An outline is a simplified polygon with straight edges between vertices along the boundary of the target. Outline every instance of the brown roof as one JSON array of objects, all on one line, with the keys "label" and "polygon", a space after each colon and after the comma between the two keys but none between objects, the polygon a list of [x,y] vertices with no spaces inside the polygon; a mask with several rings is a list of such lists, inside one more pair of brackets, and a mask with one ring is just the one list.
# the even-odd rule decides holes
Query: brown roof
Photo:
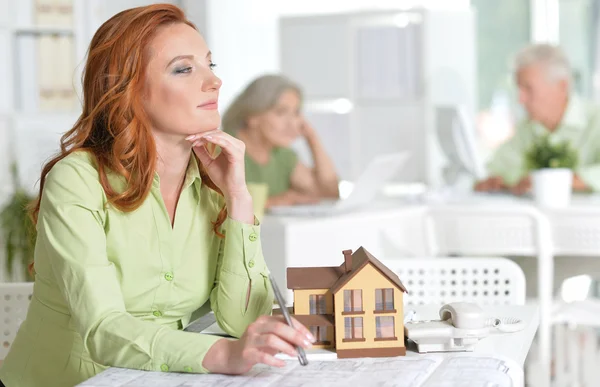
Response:
[{"label": "brown roof", "polygon": [[299,322],[307,327],[314,326],[334,326],[334,319],[333,315],[322,314],[324,315],[292,315],[292,317],[299,321]]},{"label": "brown roof", "polygon": [[[362,246],[352,254],[352,267],[350,271],[342,275],[331,287],[331,291],[335,294],[341,288],[363,268],[366,264],[370,263],[379,271],[397,286],[402,292],[408,292],[397,275],[373,256],[365,249]],[[344,265],[342,263],[341,269]]]},{"label": "brown roof", "polygon": [[376,269],[390,280],[403,292],[407,291],[398,276],[361,246],[352,255],[352,267],[350,271],[346,273],[344,261],[340,266],[334,267],[299,267],[287,269],[287,285],[288,289],[298,290],[309,289],[331,289],[332,293],[336,292],[348,282],[357,273],[368,263],[372,264]]},{"label": "brown roof", "polygon": [[336,267],[314,267],[292,268],[287,268],[287,285],[288,289],[300,290],[303,289],[330,289],[336,282],[344,272],[343,263],[342,266]]},{"label": "brown roof", "polygon": [[[273,308],[272,313],[274,315],[283,315],[282,311],[280,307],[275,307],[277,308]],[[293,307],[289,307],[287,308],[290,315],[294,314],[293,313]]]}]

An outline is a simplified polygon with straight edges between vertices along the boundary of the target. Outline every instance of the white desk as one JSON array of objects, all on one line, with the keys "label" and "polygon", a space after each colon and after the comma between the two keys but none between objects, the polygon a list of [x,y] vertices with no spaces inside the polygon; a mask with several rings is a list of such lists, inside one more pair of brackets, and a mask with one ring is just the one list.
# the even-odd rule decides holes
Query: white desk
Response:
[{"label": "white desk", "polygon": [[[503,357],[510,359],[523,368],[528,353],[539,325],[539,314],[538,307],[534,305],[515,306],[513,305],[497,305],[493,306],[482,307],[488,315],[501,318],[506,317],[513,317],[518,318],[526,322],[526,327],[521,331],[513,333],[503,333],[497,332],[493,333],[488,337],[480,341],[476,346],[475,353],[480,354],[486,354]],[[417,319],[430,319],[439,318],[439,306],[426,305],[410,308],[417,311]],[[406,352],[416,356],[424,356],[413,352]],[[452,355],[448,353],[445,355]]]},{"label": "white desk", "polygon": [[[409,350],[407,356],[383,361],[397,361],[400,367],[409,365],[406,361],[430,360],[439,364],[446,359],[460,359],[468,367],[470,362],[482,360],[487,357],[503,361],[509,368],[507,373],[513,381],[513,386],[523,386],[523,363],[535,334],[538,322],[537,308],[533,306],[496,306],[483,308],[488,314],[500,317],[516,317],[522,319],[527,323],[525,329],[517,333],[505,334],[493,334],[479,342],[473,353],[418,354]],[[89,380],[79,386],[92,387],[138,385],[168,385],[174,387],[207,386],[241,386],[248,382],[254,385],[264,385],[260,380],[272,382],[284,371],[266,367],[259,367],[258,379],[245,380],[244,377],[234,377],[219,375],[202,375],[150,372],[112,368]],[[320,368],[323,364],[319,359],[325,356],[334,361],[336,354],[310,351],[307,354],[313,367],[297,368],[297,373],[306,375],[305,385],[316,385],[320,383],[314,380],[310,383],[309,378],[331,377],[335,385],[348,385],[347,379],[343,379],[344,371],[361,372],[376,379],[386,372],[391,377],[400,377],[408,369],[397,369],[396,371],[384,370],[376,364],[369,366],[369,359],[365,359],[359,370],[346,369],[351,359],[338,360],[334,363],[324,360],[332,366]],[[439,306],[421,306],[415,308],[418,318],[432,319],[437,317]],[[220,332],[213,324],[203,332]],[[289,362],[288,367],[299,367],[294,359]],[[281,386],[285,384],[282,379],[275,380],[275,385]],[[459,369],[458,375],[463,381],[470,376],[461,374]],[[421,386],[420,382],[406,385]],[[442,384],[432,383],[429,385],[438,386]],[[204,319],[204,323],[210,319]]]},{"label": "white desk", "polygon": [[[287,288],[285,272],[286,267],[321,266],[339,265],[342,261],[341,251],[345,249],[355,249],[361,245],[379,258],[412,257],[455,254],[469,255],[510,256],[538,256],[545,265],[538,267],[538,295],[544,306],[542,312],[540,359],[545,368],[549,370],[551,309],[554,272],[553,256],[560,255],[593,257],[586,261],[582,259],[569,266],[570,274],[574,274],[574,268],[599,273],[600,261],[596,262],[594,258],[600,256],[600,195],[574,195],[570,206],[560,209],[537,208],[531,199],[497,195],[468,195],[464,197],[440,198],[424,203],[386,203],[387,207],[379,205],[373,209],[329,217],[282,217],[266,216],[263,222],[262,242],[266,261],[281,289]],[[445,251],[443,248],[433,253],[427,230],[427,216],[433,207],[467,207],[470,211],[495,212],[498,216],[490,216],[483,225],[462,234],[466,242],[472,242],[467,250]],[[506,217],[506,213],[512,211],[517,212],[522,209],[522,213],[533,212],[539,213],[547,229],[543,243],[535,243],[536,231],[535,222],[524,220],[523,216]],[[454,221],[441,226],[443,242],[453,241],[458,227]],[[288,291],[288,300],[292,293]]]},{"label": "white desk", "polygon": [[[349,249],[355,250],[362,245],[376,257],[381,258],[393,256],[417,255],[424,256],[426,252],[425,236],[423,230],[423,219],[427,206],[417,205],[397,205],[392,208],[379,208],[328,217],[297,217],[265,216],[262,221],[261,241],[266,262],[280,289],[287,289],[286,276],[286,269],[290,267],[339,266],[343,261],[342,251]],[[287,299],[291,300],[292,292],[288,290]]]},{"label": "white desk", "polygon": [[[447,200],[433,200],[427,203],[394,201],[389,200],[384,204],[377,204],[360,211],[324,217],[291,217],[266,215],[262,222],[262,243],[266,261],[280,288],[286,289],[286,267],[327,266],[339,265],[343,260],[341,250],[354,249],[363,246],[378,258],[392,258],[416,256],[447,255],[443,250],[433,252],[427,229],[427,216],[431,209],[443,207],[460,207],[484,211],[492,210],[504,218],[489,218],[489,225],[498,225],[499,228],[488,227],[477,230],[481,240],[481,251],[467,251],[468,255],[535,256],[530,246],[535,230],[530,224],[517,217],[508,220],[502,210],[519,209],[537,211],[549,222],[551,238],[546,245],[546,250],[552,250],[551,254],[600,256],[600,196],[574,195],[572,206],[562,209],[538,209],[530,199],[498,195],[468,195],[464,197],[453,197]],[[494,246],[485,243],[495,237],[491,234],[499,231],[512,236],[511,240],[497,240]],[[451,252],[465,255],[465,251]],[[448,227],[455,227],[451,222]]]},{"label": "white desk", "polygon": [[[537,305],[526,305],[522,306],[512,305],[483,306],[484,311],[491,317],[514,317],[526,322],[526,326],[522,331],[511,333],[492,332],[487,338],[483,339],[476,345],[474,353],[481,355],[488,355],[511,360],[523,370],[524,363],[539,325],[539,311]],[[416,320],[439,319],[439,305],[422,305],[413,307],[406,307],[407,310],[411,309],[417,311]],[[327,350],[313,350],[306,352],[309,359],[329,360],[336,359],[335,353]],[[430,356],[434,354],[419,354],[413,346],[409,346],[406,356]],[[210,326],[205,332],[214,333],[222,332],[215,324]],[[439,355],[446,357],[452,356],[457,353],[447,352]]]}]

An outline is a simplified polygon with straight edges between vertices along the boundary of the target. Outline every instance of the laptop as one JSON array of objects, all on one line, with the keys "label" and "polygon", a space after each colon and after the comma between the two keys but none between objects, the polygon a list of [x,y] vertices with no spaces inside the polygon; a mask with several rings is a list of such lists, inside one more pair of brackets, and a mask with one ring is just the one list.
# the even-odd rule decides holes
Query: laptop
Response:
[{"label": "laptop", "polygon": [[327,215],[351,211],[367,205],[373,201],[378,193],[387,181],[405,164],[409,157],[409,152],[394,153],[376,156],[368,165],[357,180],[351,193],[348,198],[321,202],[317,204],[304,205],[274,206],[269,208],[269,213],[274,215],[293,216],[316,216]]}]

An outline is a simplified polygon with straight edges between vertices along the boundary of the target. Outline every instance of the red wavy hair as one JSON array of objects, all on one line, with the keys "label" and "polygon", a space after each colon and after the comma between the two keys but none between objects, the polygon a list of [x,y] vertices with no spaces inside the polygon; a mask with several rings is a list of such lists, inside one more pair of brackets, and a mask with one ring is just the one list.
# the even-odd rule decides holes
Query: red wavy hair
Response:
[{"label": "red wavy hair", "polygon": [[[146,198],[151,188],[156,167],[157,152],[148,117],[142,107],[141,97],[145,78],[145,69],[148,62],[148,46],[159,28],[176,23],[183,23],[197,29],[186,17],[181,8],[168,4],[156,4],[127,10],[117,14],[104,23],[95,34],[91,41],[82,79],[83,87],[83,110],[74,127],[62,136],[60,152],[45,165],[42,171],[38,198],[32,204],[30,212],[35,224],[39,213],[41,197],[46,177],[55,164],[73,152],[81,150],[91,153],[95,158],[101,184],[111,204],[122,211],[129,212],[138,208]],[[106,176],[109,171],[122,176],[128,183],[124,192],[117,192],[111,186]],[[221,191],[208,176],[198,159],[203,184],[222,195]],[[216,235],[224,237],[218,230],[228,215],[224,206],[213,225]]]}]

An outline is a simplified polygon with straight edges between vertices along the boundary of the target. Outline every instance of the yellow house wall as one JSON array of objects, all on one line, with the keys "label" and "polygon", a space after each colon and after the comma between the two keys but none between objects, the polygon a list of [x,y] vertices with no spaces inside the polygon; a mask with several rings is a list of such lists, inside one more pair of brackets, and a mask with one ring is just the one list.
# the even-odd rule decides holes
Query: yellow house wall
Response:
[{"label": "yellow house wall", "polygon": [[[306,290],[294,290],[294,314],[299,315],[308,315],[310,311],[309,295],[325,295],[326,310],[326,314],[333,315],[334,306],[333,301],[333,297],[330,289],[310,289]],[[332,326],[327,328],[327,339],[332,345],[315,345],[314,348],[320,348],[333,347],[335,343],[335,339],[334,332],[335,330]]]},{"label": "yellow house wall", "polygon": [[[388,279],[370,264],[368,264],[358,273],[334,295],[334,301],[336,306],[335,317],[335,323],[336,349],[341,350],[350,349],[375,348],[404,347],[403,302],[403,293]],[[399,339],[396,341],[374,341],[376,334],[375,316],[394,316],[395,332],[395,336]],[[375,307],[375,289],[382,288],[394,288],[394,302],[396,313],[390,313],[380,314],[374,313]],[[366,340],[363,342],[343,342],[345,332],[344,325],[344,317],[363,317],[363,336]],[[364,315],[343,315],[344,305],[344,290],[352,290],[355,289],[361,289]]]}]

